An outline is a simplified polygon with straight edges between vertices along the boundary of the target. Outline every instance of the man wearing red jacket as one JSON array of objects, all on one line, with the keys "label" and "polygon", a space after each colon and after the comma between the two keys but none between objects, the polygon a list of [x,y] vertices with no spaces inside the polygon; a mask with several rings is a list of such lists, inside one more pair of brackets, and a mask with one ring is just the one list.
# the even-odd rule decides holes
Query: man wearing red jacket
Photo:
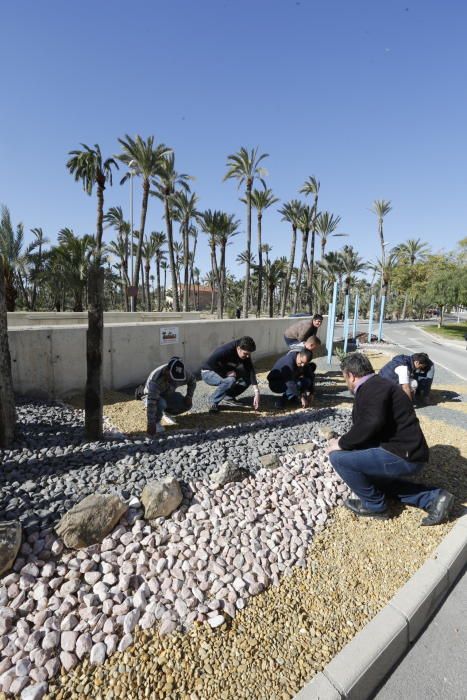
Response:
[{"label": "man wearing red jacket", "polygon": [[435,525],[447,520],[455,498],[447,491],[412,482],[404,479],[420,473],[428,461],[429,453],[427,444],[411,401],[399,386],[375,374],[372,366],[367,357],[358,352],[345,357],[340,366],[348,388],[355,396],[352,418],[352,427],[344,436],[329,441],[327,450],[332,466],[357,497],[349,497],[344,505],[358,515],[386,519],[388,515],[386,496],[397,497],[403,503],[424,509],[429,513],[422,521],[421,525]]}]

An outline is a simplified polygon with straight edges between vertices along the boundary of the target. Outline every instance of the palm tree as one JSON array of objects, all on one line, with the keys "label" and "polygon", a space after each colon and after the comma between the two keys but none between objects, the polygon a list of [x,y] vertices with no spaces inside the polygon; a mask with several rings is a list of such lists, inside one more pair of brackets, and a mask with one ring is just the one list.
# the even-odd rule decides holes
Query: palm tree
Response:
[{"label": "palm tree", "polygon": [[264,253],[266,257],[266,262],[269,262],[269,253],[273,252],[272,251],[272,246],[271,246],[268,244],[262,244],[261,249],[263,254]]},{"label": "palm tree", "polygon": [[280,258],[271,263],[267,262],[264,267],[264,276],[268,290],[269,314],[271,318],[274,316],[274,294],[275,290],[286,276],[287,264],[285,258]]},{"label": "palm tree", "polygon": [[34,311],[36,306],[37,292],[37,282],[43,268],[43,247],[49,243],[49,239],[45,238],[42,228],[34,228],[30,230],[35,239],[28,249],[29,258],[34,266],[32,274],[33,285],[31,303],[32,310]]},{"label": "palm tree", "polygon": [[190,251],[189,246],[190,224],[191,220],[196,218],[199,213],[196,207],[198,200],[197,194],[192,193],[189,195],[184,191],[177,191],[171,199],[173,217],[180,222],[180,227],[182,235],[183,247],[184,280],[183,299],[183,312],[189,311],[189,283],[190,279],[189,272],[189,265]]},{"label": "palm tree", "polygon": [[166,304],[167,287],[166,283],[167,279],[167,271],[169,268],[169,266],[165,257],[165,253],[166,251],[165,250],[163,256],[161,259],[160,263],[160,267],[164,274],[163,295],[163,299],[164,301],[163,303],[164,309]]},{"label": "palm tree", "polygon": [[383,227],[383,222],[384,218],[392,209],[391,202],[384,200],[374,200],[372,210],[378,218],[378,234],[380,239],[381,251],[381,258],[382,264],[384,267],[385,259],[385,247]]},{"label": "palm tree", "polygon": [[294,199],[284,204],[282,208],[278,210],[282,216],[282,220],[289,222],[292,227],[292,239],[288,267],[285,279],[281,307],[281,315],[285,316],[288,294],[293,271],[295,255],[297,228],[298,228],[303,204],[298,200]]},{"label": "palm tree", "polygon": [[219,303],[219,297],[221,293],[220,288],[220,273],[217,258],[216,248],[218,241],[218,235],[222,212],[217,210],[213,211],[209,209],[200,214],[200,223],[202,231],[209,236],[208,244],[210,249],[211,267],[211,286],[213,290],[212,299],[212,307],[214,303],[214,287],[217,287],[218,297],[218,311],[220,310]]},{"label": "palm tree", "polygon": [[[110,252],[120,259],[121,277],[124,291],[126,310],[130,311],[128,292],[128,288],[131,282],[128,273],[128,246],[131,229],[130,223],[124,219],[122,208],[119,206],[117,207],[111,207],[104,216],[104,222],[110,227],[114,228],[117,233],[117,242],[112,241],[108,248]],[[133,247],[133,240],[131,244]]]},{"label": "palm tree", "polygon": [[175,311],[180,311],[180,306],[177,279],[177,275],[174,248],[172,218],[173,218],[172,201],[176,191],[177,186],[182,188],[185,192],[189,192],[190,188],[188,182],[192,177],[183,173],[178,173],[175,169],[175,155],[171,153],[162,157],[160,165],[156,174],[152,180],[155,190],[150,192],[164,203],[164,217],[166,222],[169,259],[172,281],[173,306]]},{"label": "palm tree", "polygon": [[156,257],[159,245],[157,239],[151,234],[149,238],[147,237],[143,244],[142,250],[142,254],[144,262],[145,279],[146,289],[147,311],[151,312],[151,300],[149,280],[150,280],[150,270],[152,259]]},{"label": "palm tree", "polygon": [[8,339],[7,324],[6,290],[5,291],[6,269],[4,254],[0,254],[0,449],[8,448],[14,437],[16,418],[16,412],[11,371],[11,362]]},{"label": "palm tree", "polygon": [[95,252],[96,258],[96,265],[100,266],[100,259],[102,243],[103,229],[104,190],[107,182],[112,186],[112,166],[118,169],[118,165],[114,158],[107,158],[104,162],[99,145],[95,144],[93,149],[82,143],[83,150],[76,150],[68,152],[71,157],[67,162],[66,166],[76,181],[81,180],[85,192],[91,196],[95,184],[97,189],[97,209],[96,242]]},{"label": "palm tree", "polygon": [[156,272],[157,288],[157,310],[159,313],[162,309],[161,300],[161,269],[162,263],[166,261],[165,255],[167,251],[163,250],[163,246],[167,243],[165,234],[162,232],[153,231],[151,234],[151,238],[154,243],[155,249]]},{"label": "palm tree", "polygon": [[[419,239],[410,239],[405,242],[394,247],[392,251],[397,258],[398,262],[404,264],[409,263],[411,269],[412,269],[417,259],[421,261],[425,260],[430,251],[429,246],[418,238]],[[401,315],[402,320],[405,320],[409,292],[407,290],[405,294],[403,307]]]},{"label": "palm tree", "polygon": [[316,233],[318,209],[318,199],[320,188],[320,182],[315,176],[309,176],[300,191],[300,192],[306,196],[314,196],[313,207],[313,219],[311,231],[310,260],[307,278],[307,290],[308,310],[311,315],[313,312],[313,283],[314,267],[315,249]]},{"label": "palm tree", "polygon": [[245,185],[245,198],[247,210],[247,244],[246,249],[247,255],[245,265],[245,275],[243,299],[243,314],[244,318],[248,317],[248,308],[250,277],[250,265],[249,261],[251,250],[251,212],[252,206],[251,195],[255,178],[259,179],[265,190],[266,186],[264,179],[266,172],[260,165],[261,161],[269,155],[265,154],[258,155],[258,146],[250,151],[242,146],[238,152],[228,156],[227,165],[227,172],[223,180],[234,179],[238,180],[238,187]]},{"label": "palm tree", "polygon": [[125,264],[125,260],[127,259],[127,247],[124,240],[119,235],[116,241],[111,241],[106,247],[108,253],[121,262],[114,264],[114,267],[119,271],[122,286],[125,306],[126,311],[129,311],[128,294],[129,280],[128,275],[128,271]]},{"label": "palm tree", "polygon": [[128,135],[123,139],[117,139],[122,147],[122,153],[117,156],[118,160],[126,164],[131,170],[121,179],[121,185],[131,176],[132,172],[141,178],[143,192],[139,233],[135,264],[136,278],[134,282],[137,293],[140,267],[141,267],[142,251],[147,213],[151,179],[159,174],[164,159],[172,150],[164,144],[154,145],[154,137],[150,136],[145,141],[138,134],[134,140]]},{"label": "palm tree", "polygon": [[300,298],[303,269],[307,267],[307,252],[309,233],[313,225],[315,217],[313,207],[302,204],[298,224],[300,230],[302,234],[302,252],[298,274],[293,307],[293,313],[297,313],[298,303]]},{"label": "palm tree", "polygon": [[53,249],[53,252],[63,266],[63,273],[67,283],[67,287],[70,291],[73,297],[73,311],[78,312],[83,312],[83,298],[87,281],[90,262],[95,246],[95,240],[92,236],[86,235],[80,238],[69,228],[64,228],[59,231],[58,236],[58,241],[59,245]]},{"label": "palm tree", "polygon": [[331,212],[325,211],[317,215],[316,230],[321,239],[321,260],[323,260],[325,256],[325,249],[327,242],[329,236],[338,237],[342,237],[348,235],[341,233],[334,233],[341,220],[341,216],[334,216]]},{"label": "palm tree", "polygon": [[[258,318],[261,313],[262,287],[262,270],[263,266],[262,257],[262,221],[263,211],[279,201],[279,199],[273,195],[272,190],[268,188],[262,190],[254,189],[251,193],[251,203],[257,212],[258,257],[258,266],[257,270],[258,274],[258,289],[256,314]],[[241,201],[247,204],[248,203],[246,199],[241,199]]]},{"label": "palm tree", "polygon": [[3,260],[3,265],[5,280],[5,302],[7,311],[14,311],[16,306],[16,301],[18,294],[17,284],[22,285],[21,271],[24,269],[24,256],[22,251],[24,236],[24,228],[22,223],[19,223],[14,231],[9,210],[6,206],[2,206],[0,222],[0,256]]},{"label": "palm tree", "polygon": [[342,271],[345,276],[345,285],[344,294],[348,295],[350,291],[350,287],[355,274],[364,271],[367,267],[367,265],[354,249],[352,245],[345,245],[343,249],[339,254]]},{"label": "palm tree", "polygon": [[229,215],[221,211],[219,219],[219,227],[216,236],[216,242],[219,246],[220,251],[219,268],[219,293],[218,310],[220,313],[219,317],[223,319],[226,287],[226,248],[229,244],[230,238],[238,234],[238,228],[241,222],[235,219],[234,215]]}]

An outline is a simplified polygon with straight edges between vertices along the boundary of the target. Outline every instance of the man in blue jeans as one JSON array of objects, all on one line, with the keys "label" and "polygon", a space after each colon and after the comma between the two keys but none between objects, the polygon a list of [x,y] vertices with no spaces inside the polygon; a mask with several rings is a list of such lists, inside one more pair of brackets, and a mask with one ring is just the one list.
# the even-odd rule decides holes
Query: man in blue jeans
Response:
[{"label": "man in blue jeans", "polygon": [[312,362],[312,352],[306,349],[295,352],[290,352],[278,359],[267,376],[267,379],[271,392],[283,395],[276,405],[277,408],[291,408],[299,405],[303,408],[308,408],[311,404],[313,399],[314,379],[316,364]]},{"label": "man in blue jeans", "polygon": [[429,454],[428,447],[410,399],[399,386],[375,374],[370,361],[363,354],[355,353],[345,357],[341,364],[341,369],[348,388],[355,396],[350,430],[344,436],[329,441],[327,450],[332,466],[357,497],[349,497],[344,505],[357,515],[386,519],[388,515],[386,496],[397,497],[403,503],[424,509],[429,513],[422,521],[421,525],[436,525],[448,519],[455,497],[447,491],[408,481],[404,478],[418,474],[428,462]]},{"label": "man in blue jeans", "polygon": [[217,387],[210,400],[209,413],[219,413],[219,404],[230,406],[237,406],[236,397],[242,393],[252,384],[254,391],[253,407],[257,410],[259,406],[260,394],[257,384],[256,373],[250,356],[256,349],[255,341],[250,337],[246,336],[225,344],[216,349],[202,365],[201,370],[201,378],[205,383]]}]

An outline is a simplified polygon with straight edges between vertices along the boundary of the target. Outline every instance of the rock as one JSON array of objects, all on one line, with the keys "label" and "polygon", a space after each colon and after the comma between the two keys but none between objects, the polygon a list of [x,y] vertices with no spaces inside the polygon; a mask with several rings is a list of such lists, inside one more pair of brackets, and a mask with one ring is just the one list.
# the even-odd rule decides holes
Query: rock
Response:
[{"label": "rock", "polygon": [[18,677],[28,676],[30,669],[31,671],[32,664],[29,658],[23,658],[16,662],[15,671]]},{"label": "rock", "polygon": [[263,468],[270,469],[275,469],[281,466],[281,463],[278,455],[273,453],[264,455],[259,458],[259,460]]},{"label": "rock", "polygon": [[48,691],[48,686],[47,682],[42,682],[30,686],[24,689],[21,694],[21,700],[41,700]]},{"label": "rock", "polygon": [[178,481],[170,476],[158,481],[152,481],[147,483],[142,492],[141,499],[145,509],[145,519],[152,520],[159,517],[168,517],[173,511],[177,509],[183,499],[183,496]]},{"label": "rock", "polygon": [[78,661],[77,657],[74,654],[67,651],[62,651],[60,654],[60,660],[62,664],[66,671],[70,671],[77,665]]},{"label": "rock", "polygon": [[91,494],[78,503],[62,517],[56,529],[57,534],[61,537],[68,548],[77,549],[101,542],[110,532],[127,510],[128,506],[115,495]]},{"label": "rock", "polygon": [[212,629],[220,626],[225,623],[225,619],[223,615],[217,615],[210,618],[208,618],[208,623]]},{"label": "rock", "polygon": [[90,653],[92,648],[92,636],[88,633],[82,633],[78,638],[76,642],[76,654],[80,660],[86,655]]},{"label": "rock", "polygon": [[313,452],[317,449],[317,445],[315,443],[311,442],[307,442],[305,443],[298,444],[291,446],[291,450],[296,453],[308,453]]},{"label": "rock", "polygon": [[107,652],[107,648],[104,642],[101,642],[94,645],[91,650],[90,657],[90,661],[91,665],[100,665],[104,663],[106,656]]},{"label": "rock", "polygon": [[125,634],[120,641],[118,645],[118,651],[121,652],[125,651],[132,643],[133,642],[133,638],[131,634]]},{"label": "rock", "polygon": [[19,522],[11,521],[0,522],[0,576],[2,575],[12,567],[14,563],[21,545],[22,529]]},{"label": "rock", "polygon": [[245,469],[239,466],[232,461],[226,460],[221,466],[219,470],[211,475],[211,481],[220,488],[229,483],[241,481],[249,476],[249,472]]},{"label": "rock", "polygon": [[75,631],[64,631],[61,635],[61,647],[64,652],[74,652],[76,646],[76,642],[79,634]]},{"label": "rock", "polygon": [[326,426],[320,426],[318,430],[319,435],[323,438],[327,440],[329,440],[337,437],[338,436],[335,430]]}]

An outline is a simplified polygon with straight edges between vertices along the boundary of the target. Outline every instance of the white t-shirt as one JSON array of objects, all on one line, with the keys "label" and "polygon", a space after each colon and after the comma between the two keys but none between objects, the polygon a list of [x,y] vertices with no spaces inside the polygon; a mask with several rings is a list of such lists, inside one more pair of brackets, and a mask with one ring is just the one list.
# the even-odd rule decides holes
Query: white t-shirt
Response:
[{"label": "white t-shirt", "polygon": [[410,381],[409,376],[409,371],[407,366],[403,365],[396,367],[394,371],[397,375],[399,379],[399,383],[400,385],[409,384]]}]

